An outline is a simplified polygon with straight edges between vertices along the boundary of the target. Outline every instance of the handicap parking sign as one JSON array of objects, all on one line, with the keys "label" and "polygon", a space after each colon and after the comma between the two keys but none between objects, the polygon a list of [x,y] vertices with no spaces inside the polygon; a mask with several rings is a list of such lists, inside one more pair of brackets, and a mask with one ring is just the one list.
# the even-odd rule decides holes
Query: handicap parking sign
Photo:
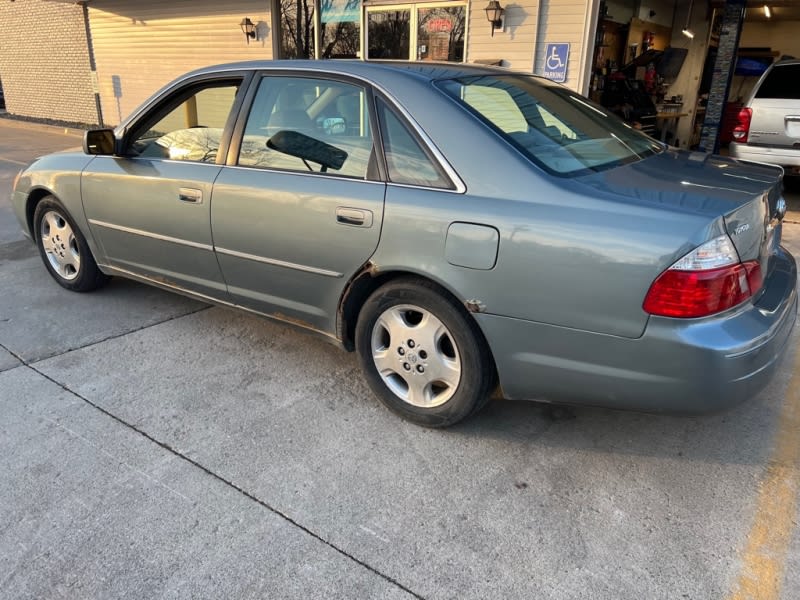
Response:
[{"label": "handicap parking sign", "polygon": [[548,43],[546,49],[544,77],[556,82],[565,82],[567,77],[567,67],[569,52],[569,43]]}]

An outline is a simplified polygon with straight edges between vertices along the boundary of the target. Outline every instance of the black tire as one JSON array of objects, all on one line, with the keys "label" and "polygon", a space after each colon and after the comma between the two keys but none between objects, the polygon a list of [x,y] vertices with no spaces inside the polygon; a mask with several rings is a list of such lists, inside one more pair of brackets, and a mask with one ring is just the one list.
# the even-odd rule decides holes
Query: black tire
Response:
[{"label": "black tire", "polygon": [[464,308],[432,282],[416,279],[403,279],[390,282],[373,292],[361,309],[355,332],[356,349],[362,370],[369,385],[378,398],[391,410],[408,420],[424,426],[440,428],[452,425],[475,413],[486,404],[495,384],[495,372],[491,354],[477,325]]},{"label": "black tire", "polygon": [[63,205],[54,196],[46,196],[37,204],[33,219],[33,234],[41,257],[49,273],[58,284],[69,290],[79,292],[88,292],[103,286],[110,278],[100,271],[83,235]]}]

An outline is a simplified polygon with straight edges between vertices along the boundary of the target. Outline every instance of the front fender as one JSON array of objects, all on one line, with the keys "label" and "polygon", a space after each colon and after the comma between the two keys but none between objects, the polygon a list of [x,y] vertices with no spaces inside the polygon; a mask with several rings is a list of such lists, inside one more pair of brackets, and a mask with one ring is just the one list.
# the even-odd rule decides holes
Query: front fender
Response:
[{"label": "front fender", "polygon": [[87,241],[94,256],[98,263],[103,262],[101,249],[91,234],[83,207],[81,191],[81,175],[84,169],[95,158],[78,152],[64,152],[50,155],[37,159],[21,173],[12,194],[12,203],[16,215],[24,232],[30,237],[35,239],[32,222],[36,204],[45,196],[53,195],[62,203]]}]

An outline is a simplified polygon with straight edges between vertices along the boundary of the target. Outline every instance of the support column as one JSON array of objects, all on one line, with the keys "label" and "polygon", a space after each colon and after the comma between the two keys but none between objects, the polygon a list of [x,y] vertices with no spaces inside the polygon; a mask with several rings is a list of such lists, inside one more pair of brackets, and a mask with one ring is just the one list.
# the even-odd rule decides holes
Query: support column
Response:
[{"label": "support column", "polygon": [[702,151],[718,153],[720,148],[719,141],[719,134],[733,76],[745,10],[745,0],[727,0],[725,6],[722,10],[722,24],[719,41],[718,51],[714,65],[710,92],[703,124],[699,148]]}]

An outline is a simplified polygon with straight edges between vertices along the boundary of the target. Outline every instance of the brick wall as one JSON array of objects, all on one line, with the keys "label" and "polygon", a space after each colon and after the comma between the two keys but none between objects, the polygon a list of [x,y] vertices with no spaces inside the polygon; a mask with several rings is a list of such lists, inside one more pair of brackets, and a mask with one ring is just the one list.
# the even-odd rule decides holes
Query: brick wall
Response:
[{"label": "brick wall", "polygon": [[16,115],[92,124],[98,121],[91,81],[89,55],[82,6],[37,0],[19,0],[14,2],[0,1],[0,75],[2,79],[7,111]]}]

